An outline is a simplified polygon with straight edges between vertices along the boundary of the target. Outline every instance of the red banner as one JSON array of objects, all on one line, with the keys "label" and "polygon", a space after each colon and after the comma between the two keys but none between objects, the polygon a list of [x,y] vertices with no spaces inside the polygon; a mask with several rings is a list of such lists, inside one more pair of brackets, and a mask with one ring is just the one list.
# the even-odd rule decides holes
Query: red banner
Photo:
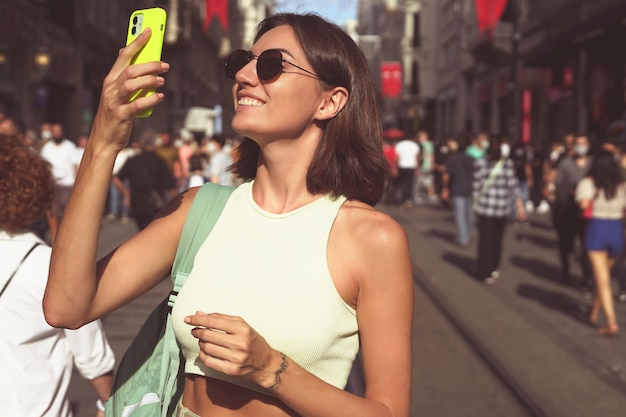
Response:
[{"label": "red banner", "polygon": [[402,68],[400,62],[384,62],[380,64],[381,80],[381,93],[383,97],[398,98],[402,92]]},{"label": "red banner", "polygon": [[521,141],[525,144],[529,144],[531,140],[531,133],[532,121],[531,117],[532,113],[532,94],[530,90],[524,89],[522,93],[522,116],[521,137]]},{"label": "red banner", "polygon": [[205,17],[203,23],[203,31],[206,31],[210,25],[212,20],[216,15],[224,31],[228,31],[229,27],[228,20],[228,0],[206,0],[205,7]]},{"label": "red banner", "polygon": [[477,16],[479,29],[481,33],[486,32],[490,34],[492,33],[495,26],[500,19],[508,0],[475,0],[475,5]]}]

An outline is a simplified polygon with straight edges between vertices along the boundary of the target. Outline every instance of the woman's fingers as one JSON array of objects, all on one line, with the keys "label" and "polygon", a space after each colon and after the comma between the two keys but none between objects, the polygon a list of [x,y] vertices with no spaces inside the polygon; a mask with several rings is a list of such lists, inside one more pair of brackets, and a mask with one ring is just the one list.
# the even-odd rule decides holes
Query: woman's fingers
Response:
[{"label": "woman's fingers", "polygon": [[[109,106],[129,104],[129,100],[139,89],[155,89],[164,85],[164,79],[158,76],[169,70],[169,64],[164,62],[156,61],[141,64],[131,65],[133,58],[147,42],[151,35],[151,31],[147,28],[132,42],[120,50],[119,55],[104,81],[103,94],[107,94]],[[159,103],[164,96],[160,95],[149,100],[142,100],[125,109],[120,109],[122,117],[128,117],[128,113],[133,114]]]},{"label": "woman's fingers", "polygon": [[[160,103],[165,98],[161,92],[137,98],[131,102],[130,98],[139,90],[155,90],[163,86],[165,82],[164,78],[159,75],[169,70],[169,64],[164,62],[157,61],[148,63],[128,66],[116,77],[106,77],[101,98],[100,110],[98,115],[110,128],[116,123],[123,122],[132,123],[136,115],[142,111]],[[130,132],[128,128],[128,132],[118,132],[127,137]]]},{"label": "woman's fingers", "polygon": [[133,58],[148,41],[152,33],[151,32],[150,28],[147,28],[129,44],[123,48],[120,49],[118,56],[110,72],[113,77],[117,77],[123,70],[129,66]]},{"label": "woman's fingers", "polygon": [[267,351],[272,350],[262,337],[249,325],[242,318],[220,314],[205,314],[200,312],[186,318],[185,322],[195,327],[191,331],[192,335],[197,338],[200,348],[200,358],[205,365],[224,373],[235,376],[248,376],[262,369]]},{"label": "woman's fingers", "polygon": [[139,113],[160,103],[164,99],[164,95],[159,92],[130,100],[138,90],[150,90],[154,91],[163,86],[165,81],[161,74],[168,71],[170,67],[167,63],[159,61],[137,64],[132,64],[132,59],[150,38],[150,30],[145,30],[133,42],[121,49],[117,58],[110,71],[104,79],[98,112],[95,118],[91,136],[94,142],[104,147],[113,146],[120,149],[127,145],[129,140],[135,116]]},{"label": "woman's fingers", "polygon": [[165,82],[163,77],[150,74],[146,75],[142,75],[135,78],[131,78],[125,81],[118,92],[120,101],[122,105],[127,104],[133,104],[129,107],[133,113],[158,104],[163,99],[163,94],[158,95],[154,94],[146,95],[141,93],[139,96],[135,97],[140,90],[155,90],[163,86]]}]

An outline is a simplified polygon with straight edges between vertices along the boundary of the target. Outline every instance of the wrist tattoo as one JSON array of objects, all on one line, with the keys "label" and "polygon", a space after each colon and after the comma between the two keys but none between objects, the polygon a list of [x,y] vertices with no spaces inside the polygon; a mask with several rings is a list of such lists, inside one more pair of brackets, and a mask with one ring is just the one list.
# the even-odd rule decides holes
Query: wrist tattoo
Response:
[{"label": "wrist tattoo", "polygon": [[278,370],[275,371],[275,377],[274,384],[269,387],[270,390],[276,391],[278,388],[281,382],[281,374],[286,370],[289,365],[289,364],[284,353],[280,352],[282,361],[280,366]]}]

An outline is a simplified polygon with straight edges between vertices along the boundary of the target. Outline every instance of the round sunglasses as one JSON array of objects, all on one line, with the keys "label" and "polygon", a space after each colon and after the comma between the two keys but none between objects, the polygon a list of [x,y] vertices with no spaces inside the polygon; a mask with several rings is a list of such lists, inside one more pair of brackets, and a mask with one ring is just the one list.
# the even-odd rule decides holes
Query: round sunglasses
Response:
[{"label": "round sunglasses", "polygon": [[232,52],[226,60],[224,69],[226,77],[234,80],[237,73],[253,59],[257,59],[256,69],[257,75],[262,82],[268,82],[277,78],[282,71],[284,62],[303,71],[320,80],[319,76],[314,73],[284,59],[281,51],[277,49],[270,49],[263,52],[259,55],[255,55],[250,51],[240,49]]}]

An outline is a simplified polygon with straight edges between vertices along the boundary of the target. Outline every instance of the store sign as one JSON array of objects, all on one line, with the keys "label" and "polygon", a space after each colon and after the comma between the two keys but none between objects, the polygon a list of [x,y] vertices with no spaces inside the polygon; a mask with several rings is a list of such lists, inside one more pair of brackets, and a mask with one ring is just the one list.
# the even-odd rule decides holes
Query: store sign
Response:
[{"label": "store sign", "polygon": [[522,93],[522,118],[521,135],[521,139],[522,143],[526,144],[530,143],[531,139],[531,130],[532,98],[532,94],[530,90],[524,89]]},{"label": "store sign", "polygon": [[381,77],[381,93],[383,97],[394,98],[398,98],[402,92],[402,68],[400,62],[383,62],[380,67]]}]

